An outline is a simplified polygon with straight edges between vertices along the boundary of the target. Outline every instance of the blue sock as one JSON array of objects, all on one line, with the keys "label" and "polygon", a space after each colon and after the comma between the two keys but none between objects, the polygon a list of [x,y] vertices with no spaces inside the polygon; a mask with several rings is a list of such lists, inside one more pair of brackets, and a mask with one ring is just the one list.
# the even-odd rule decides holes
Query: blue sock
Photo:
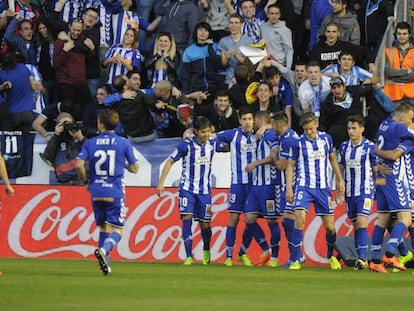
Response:
[{"label": "blue sock", "polygon": [[106,238],[102,247],[106,252],[107,255],[109,255],[110,251],[118,244],[121,239],[121,235],[119,233],[115,232],[113,232]]},{"label": "blue sock", "polygon": [[302,238],[303,230],[294,228],[292,231],[292,235],[291,240],[289,243],[291,244],[292,251],[290,256],[290,260],[293,262],[294,262],[300,259],[302,252],[301,253],[301,248],[303,237]]},{"label": "blue sock", "polygon": [[212,233],[211,227],[209,227],[205,229],[201,229],[201,234],[203,241],[203,250],[210,250],[210,244]]},{"label": "blue sock", "polygon": [[262,229],[258,223],[256,222],[246,225],[251,233],[261,248],[263,252],[265,252],[269,250],[269,246],[266,240],[265,235]]},{"label": "blue sock", "polygon": [[242,243],[240,248],[239,255],[240,256],[247,253],[247,252],[252,240],[252,234],[247,225],[246,225],[242,235]]},{"label": "blue sock", "polygon": [[[385,233],[385,229],[376,225],[375,224],[374,230],[372,235],[371,252],[371,259],[379,261],[380,259],[384,233]],[[380,263],[375,261],[374,261],[376,263]]]},{"label": "blue sock", "polygon": [[289,254],[293,253],[292,252],[292,244],[290,243],[292,238],[292,233],[294,226],[294,220],[289,218],[284,218],[282,222],[283,228],[284,226],[286,238],[288,242],[288,246]]},{"label": "blue sock", "polygon": [[361,228],[357,230],[357,249],[358,257],[362,259],[366,260],[367,256],[368,242],[368,232],[367,228]]},{"label": "blue sock", "polygon": [[334,248],[336,240],[336,232],[333,233],[333,234],[326,232],[327,251],[327,258],[331,258],[333,255]]},{"label": "blue sock", "polygon": [[398,245],[398,249],[400,256],[406,256],[408,254],[408,250],[406,246],[403,237],[402,239],[401,237],[400,242]]},{"label": "blue sock", "polygon": [[387,253],[391,254],[395,254],[398,245],[404,233],[407,228],[405,224],[401,222],[397,222],[392,229],[390,235],[390,237],[387,244],[386,251]]},{"label": "blue sock", "polygon": [[360,229],[356,230],[355,229],[354,236],[354,246],[358,254],[358,244],[360,231],[359,231]]},{"label": "blue sock", "polygon": [[280,238],[281,234],[279,224],[278,222],[273,222],[275,223],[268,223],[268,227],[269,225],[271,235],[270,240],[271,247],[272,253],[272,257],[274,258],[278,258],[279,249],[280,243]]},{"label": "blue sock", "polygon": [[186,255],[186,257],[192,257],[192,243],[193,239],[192,234],[192,219],[185,219],[183,220],[182,221],[182,238],[183,238]]},{"label": "blue sock", "polygon": [[226,258],[232,258],[235,241],[236,235],[236,227],[227,226],[226,235]]},{"label": "blue sock", "polygon": [[411,250],[414,250],[414,227],[410,227],[409,229],[408,227],[409,234],[410,232],[411,244]]}]

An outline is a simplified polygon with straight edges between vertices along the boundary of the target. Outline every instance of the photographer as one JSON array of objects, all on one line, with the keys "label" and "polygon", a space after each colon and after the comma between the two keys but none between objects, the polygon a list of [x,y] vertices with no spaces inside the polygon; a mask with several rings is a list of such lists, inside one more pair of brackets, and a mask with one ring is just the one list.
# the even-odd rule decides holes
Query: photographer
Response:
[{"label": "photographer", "polygon": [[78,124],[75,123],[71,114],[62,111],[57,117],[55,129],[55,134],[49,141],[43,153],[40,153],[40,157],[50,166],[54,167],[57,181],[60,183],[69,184],[83,184],[78,178],[76,171],[76,158],[80,151],[83,144],[86,140]]}]

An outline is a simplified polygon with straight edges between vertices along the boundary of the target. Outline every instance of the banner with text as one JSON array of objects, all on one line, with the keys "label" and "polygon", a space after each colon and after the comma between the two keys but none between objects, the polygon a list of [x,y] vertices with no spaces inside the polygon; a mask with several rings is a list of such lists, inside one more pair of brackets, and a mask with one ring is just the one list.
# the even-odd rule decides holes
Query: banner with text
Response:
[{"label": "banner with text", "polygon": [[[31,186],[15,185],[16,196],[8,199],[2,191],[0,195],[0,252],[0,257],[65,258],[94,258],[93,253],[97,245],[98,235],[91,206],[89,193],[81,186]],[[177,203],[178,192],[176,188],[167,189],[164,196],[159,199],[155,193],[155,188],[147,187],[126,187],[127,218],[122,240],[111,254],[112,259],[125,260],[156,261],[181,261],[186,258],[181,238],[181,223],[178,212]],[[228,217],[227,209],[228,189],[213,189],[213,209],[211,251],[212,262],[225,262],[225,236]],[[320,217],[316,217],[312,208],[308,215],[306,228],[304,232],[304,251],[309,265],[318,265],[327,263],[326,256],[325,232]],[[345,207],[341,205],[335,209],[335,226],[339,236],[349,236],[353,235],[351,223],[347,219]],[[193,252],[195,260],[201,260],[202,250],[202,242],[198,223],[193,223]],[[279,261],[283,264],[288,258],[287,241],[282,233]],[[243,219],[240,220],[234,254],[235,259],[240,246],[242,231],[244,227]],[[259,258],[261,251],[253,241],[249,253],[253,262]],[[374,212],[369,219],[370,232],[373,227],[376,215]],[[266,222],[261,218],[260,223],[268,236],[269,232]]]}]

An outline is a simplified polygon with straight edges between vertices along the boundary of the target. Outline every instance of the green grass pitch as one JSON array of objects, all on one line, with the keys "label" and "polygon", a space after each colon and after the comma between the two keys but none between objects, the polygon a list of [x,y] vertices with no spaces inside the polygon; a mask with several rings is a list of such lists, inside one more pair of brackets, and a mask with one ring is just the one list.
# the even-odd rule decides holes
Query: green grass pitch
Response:
[{"label": "green grass pitch", "polygon": [[346,266],[340,271],[333,271],[326,267],[315,267],[305,266],[299,271],[290,271],[285,268],[253,267],[234,266],[226,267],[220,263],[207,266],[197,265],[185,267],[178,263],[112,262],[113,276],[103,277],[96,261],[88,260],[4,259],[0,260],[0,269],[3,273],[0,277],[0,311],[27,310],[81,311],[92,310],[107,311],[142,310],[164,310],[168,311],[183,310],[326,310],[398,310],[411,309],[413,305],[414,276],[411,270],[397,273],[381,274],[364,271],[356,271]]}]

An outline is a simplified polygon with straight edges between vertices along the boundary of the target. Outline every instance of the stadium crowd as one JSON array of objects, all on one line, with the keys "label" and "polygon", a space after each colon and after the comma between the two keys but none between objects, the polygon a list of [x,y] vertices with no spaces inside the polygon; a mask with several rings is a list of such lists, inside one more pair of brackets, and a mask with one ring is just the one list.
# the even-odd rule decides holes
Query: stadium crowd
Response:
[{"label": "stadium crowd", "polygon": [[[0,59],[0,131],[36,131],[49,142],[41,158],[54,167],[60,183],[86,183],[85,177],[66,173],[64,164],[77,158],[86,139],[97,135],[97,115],[109,107],[117,112],[120,121],[114,132],[136,144],[153,141],[158,138],[187,137],[206,143],[206,125],[210,125],[217,145],[227,144],[233,161],[245,166],[232,163],[232,175],[230,217],[226,238],[226,265],[232,265],[236,226],[241,212],[246,212],[246,227],[238,258],[246,265],[252,265],[245,252],[254,237],[264,251],[260,265],[277,266],[280,230],[277,219],[283,215],[283,224],[289,243],[291,269],[299,269],[305,259],[301,253],[302,231],[310,201],[314,203],[327,231],[328,258],[332,269],[341,269],[332,251],[336,240],[329,182],[328,161],[335,172],[338,197],[345,196],[355,228],[355,244],[358,251],[357,269],[368,268],[366,220],[374,198],[373,175],[381,174],[384,184],[377,186],[401,190],[401,181],[394,171],[406,168],[400,168],[401,157],[410,152],[409,143],[414,101],[413,45],[410,25],[405,22],[396,22],[393,46],[386,49],[385,82],[383,90],[378,87],[379,74],[374,62],[388,21],[394,21],[394,0],[199,0],[37,0],[0,1],[0,36],[2,47]],[[403,271],[404,265],[394,255],[399,246],[402,260],[409,261],[413,255],[399,243],[405,230],[411,223],[408,206],[401,207],[397,194],[391,203],[385,195],[380,199],[385,217],[380,217],[373,236],[374,259],[369,267],[374,271],[384,272],[383,262]],[[188,256],[185,264],[191,264],[191,217],[183,217],[183,236]],[[209,263],[209,241],[211,231],[208,216],[201,221],[205,245],[203,263]],[[255,220],[260,213],[266,218],[271,232],[270,246],[265,240],[263,231]],[[384,258],[378,258],[385,229],[390,229],[391,237]],[[362,194],[351,190],[355,174],[359,174]],[[393,172],[379,165],[372,141],[378,142],[376,151]],[[184,191],[196,194],[207,192],[184,185]],[[356,159],[352,147],[363,145],[363,152]],[[240,146],[244,143],[250,156],[244,160]],[[171,157],[170,165],[186,154],[180,149],[180,154]],[[295,167],[300,173],[293,191]],[[365,173],[355,173],[357,167],[366,167]],[[310,163],[318,159],[322,160],[317,168]],[[161,195],[164,187],[161,183],[156,191]],[[193,211],[185,209],[185,215],[190,214],[197,218]],[[266,176],[277,170],[276,178]],[[392,223],[388,218],[391,214],[396,217]],[[62,140],[66,143],[62,157]],[[396,128],[392,135],[388,128]]]}]

